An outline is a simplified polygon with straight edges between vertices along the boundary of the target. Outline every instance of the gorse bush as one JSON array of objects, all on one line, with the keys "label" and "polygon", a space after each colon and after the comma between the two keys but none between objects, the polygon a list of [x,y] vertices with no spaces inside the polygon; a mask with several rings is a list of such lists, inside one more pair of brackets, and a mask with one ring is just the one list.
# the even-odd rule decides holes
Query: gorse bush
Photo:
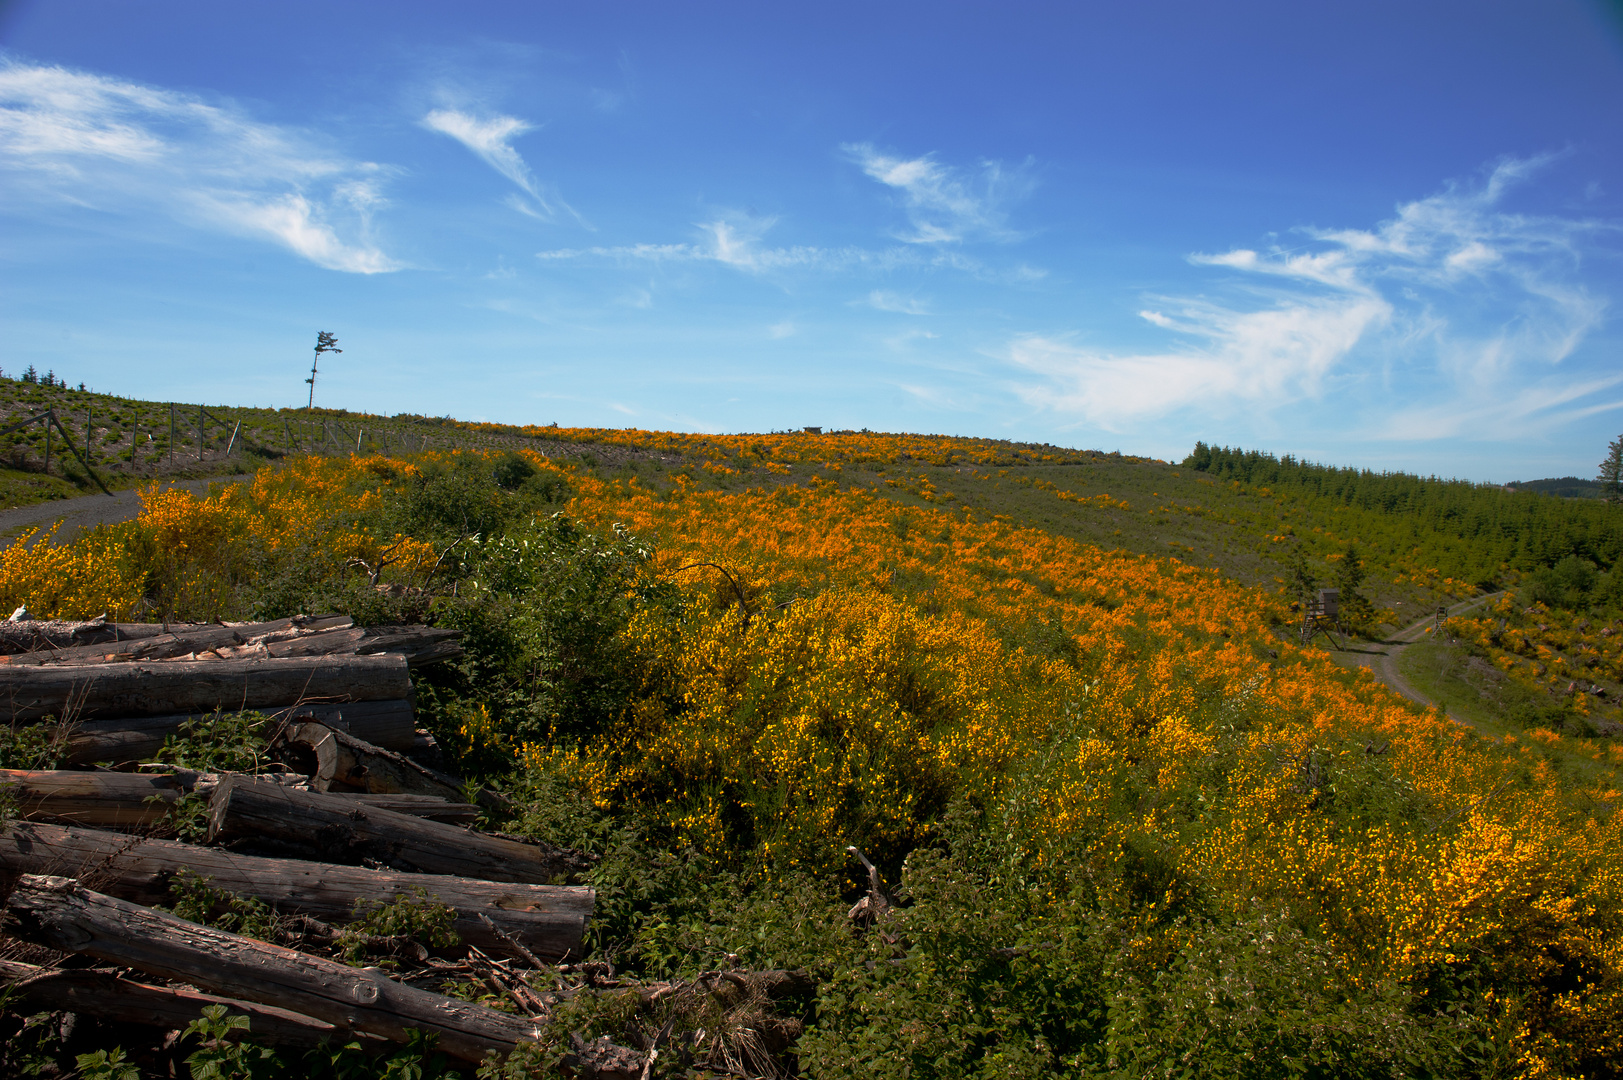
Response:
[{"label": "gorse bush", "polygon": [[[1565,779],[1533,740],[1490,741],[1270,633],[1291,620],[1286,600],[1178,562],[1098,549],[960,510],[897,504],[828,479],[715,491],[678,472],[657,485],[539,458],[455,455],[300,462],[204,501],[151,496],[140,520],[49,552],[7,551],[0,585],[39,614],[82,614],[91,590],[183,614],[331,604],[463,628],[467,655],[418,679],[420,712],[461,770],[503,784],[519,809],[505,828],[595,853],[593,950],[633,974],[667,977],[729,964],[806,969],[820,986],[791,1051],[807,1075],[1582,1076],[1623,1070],[1622,853],[1612,750],[1597,782]],[[864,935],[851,932],[842,911],[868,887],[845,847],[872,855],[894,891],[895,911]],[[1324,568],[1355,590],[1373,539]],[[592,1031],[631,1023],[606,997]],[[121,568],[109,587],[90,581],[106,565]]]}]

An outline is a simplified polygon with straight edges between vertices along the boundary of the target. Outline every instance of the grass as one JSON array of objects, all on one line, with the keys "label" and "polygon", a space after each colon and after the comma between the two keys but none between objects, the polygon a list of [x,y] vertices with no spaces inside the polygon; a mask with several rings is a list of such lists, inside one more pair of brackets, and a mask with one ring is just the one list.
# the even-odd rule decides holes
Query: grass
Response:
[{"label": "grass", "polygon": [[1445,708],[1447,713],[1484,736],[1523,744],[1533,756],[1544,759],[1578,785],[1611,780],[1613,773],[1606,744],[1590,736],[1581,717],[1564,714],[1556,700],[1517,685],[1464,646],[1442,641],[1424,640],[1406,647],[1397,657],[1398,671],[1415,689]]}]

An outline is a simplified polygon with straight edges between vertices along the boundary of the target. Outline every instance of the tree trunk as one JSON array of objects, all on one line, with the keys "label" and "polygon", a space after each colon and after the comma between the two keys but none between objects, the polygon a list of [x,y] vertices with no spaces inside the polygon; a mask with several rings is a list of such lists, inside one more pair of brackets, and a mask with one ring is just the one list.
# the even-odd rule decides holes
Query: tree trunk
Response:
[{"label": "tree trunk", "polygon": [[367,859],[403,870],[468,877],[491,881],[546,884],[590,868],[590,862],[576,852],[490,836],[372,806],[356,806],[353,801],[321,793],[294,790],[241,777],[230,777],[216,786],[211,801],[209,843],[247,844],[277,854],[296,854],[350,865]]},{"label": "tree trunk", "polygon": [[362,791],[374,794],[420,794],[461,801],[463,786],[458,779],[425,767],[402,756],[316,722],[292,725],[282,736],[283,745],[292,751],[295,766],[312,777],[311,786],[319,791]]},{"label": "tree trunk", "polygon": [[463,1060],[478,1061],[490,1050],[505,1051],[540,1035],[535,1022],[392,981],[381,970],[358,968],[206,927],[92,891],[65,877],[24,875],[6,903],[18,936],[68,952],[79,952],[154,975],[313,1017],[340,1028],[404,1042],[411,1028],[436,1035],[438,1049]]},{"label": "tree trunk", "polygon": [[[184,723],[208,719],[213,713],[195,713],[170,716],[136,717],[85,722],[74,728],[68,740],[66,763],[74,766],[109,761],[116,764],[153,761],[169,735],[176,734]],[[262,711],[274,723],[265,731],[268,739],[277,725],[290,719],[311,720],[387,749],[401,751],[413,749],[416,743],[415,718],[410,700],[396,701],[365,701],[341,704],[312,703]]]},{"label": "tree trunk", "polygon": [[366,636],[356,651],[363,655],[398,652],[405,655],[412,667],[459,657],[464,653],[458,640],[463,631],[422,626],[379,626],[366,628]]},{"label": "tree trunk", "polygon": [[319,635],[320,631],[352,627],[352,620],[346,616],[326,616],[315,618],[298,616],[269,622],[224,626],[216,624],[186,625],[132,641],[116,639],[111,643],[94,643],[64,648],[40,648],[20,654],[0,658],[0,662],[8,666],[37,666],[49,664],[77,665],[165,659],[231,646],[238,646],[255,640],[286,635],[297,640]]},{"label": "tree trunk", "polygon": [[296,860],[247,856],[222,850],[103,831],[38,823],[14,823],[0,833],[0,867],[9,875],[28,873],[68,874],[122,899],[147,905],[171,903],[170,882],[183,868],[209,880],[212,888],[261,900],[287,914],[306,914],[331,924],[352,922],[356,900],[387,902],[420,889],[456,911],[454,929],[464,940],[486,951],[512,952],[499,934],[483,924],[480,914],[542,957],[581,957],[581,943],[596,897],[589,887],[503,884],[449,876],[403,873]]},{"label": "tree trunk", "polygon": [[241,660],[138,662],[78,667],[51,666],[35,667],[0,665],[0,722],[30,722],[50,716],[84,719],[283,707],[307,701],[401,700],[409,697],[411,688],[406,659],[395,655]]},{"label": "tree trunk", "polygon": [[177,624],[166,626],[159,624],[111,623],[98,619],[84,622],[61,620],[27,620],[20,622],[0,621],[0,654],[12,655],[39,649],[69,648],[100,642],[137,640],[193,626],[197,624]]},{"label": "tree trunk", "polygon": [[236,1038],[247,1037],[257,1044],[306,1050],[343,1034],[334,1025],[281,1008],[188,990],[154,986],[122,978],[112,971],[88,969],[62,970],[45,968],[15,961],[0,960],[0,975],[13,995],[45,1010],[74,1012],[114,1022],[145,1025],[167,1031],[181,1029],[200,1017],[205,1007],[225,1004],[231,1013],[249,1016],[250,1026],[246,1033],[235,1033]]},{"label": "tree trunk", "polygon": [[[85,826],[131,828],[151,825],[164,817],[182,794],[194,790],[211,793],[223,778],[182,769],[168,773],[134,773],[0,769],[0,797],[10,797],[24,818]],[[472,824],[478,817],[478,806],[421,795],[374,795],[366,793],[333,794],[326,797],[348,808],[371,807],[458,825]]]},{"label": "tree trunk", "polygon": [[189,788],[186,777],[168,774],[17,770],[0,770],[0,796],[11,798],[24,818],[50,818],[85,826],[137,827],[159,820]]}]

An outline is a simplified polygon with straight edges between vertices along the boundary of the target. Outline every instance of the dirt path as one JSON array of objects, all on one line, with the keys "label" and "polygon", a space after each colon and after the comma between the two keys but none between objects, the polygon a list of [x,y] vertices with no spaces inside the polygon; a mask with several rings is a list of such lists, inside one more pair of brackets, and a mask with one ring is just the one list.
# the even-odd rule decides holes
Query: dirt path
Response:
[{"label": "dirt path", "polygon": [[[1436,616],[1433,614],[1419,620],[1382,641],[1363,643],[1358,647],[1338,651],[1356,656],[1356,664],[1367,669],[1380,681],[1401,695],[1425,707],[1433,707],[1436,703],[1419,692],[1402,675],[1398,669],[1398,659],[1404,647],[1420,640],[1427,629],[1435,624]],[[1447,616],[1451,617],[1465,613],[1498,598],[1502,594],[1495,592],[1461,602],[1448,607]]]},{"label": "dirt path", "polygon": [[[134,489],[117,492],[111,497],[101,493],[62,500],[57,500],[0,511],[0,538],[10,539],[26,529],[37,528],[48,529],[54,522],[61,522],[51,540],[60,543],[72,539],[80,529],[132,519],[138,514],[141,506],[138,494]],[[168,482],[160,484],[163,490],[185,490],[197,495],[206,494],[210,484],[230,483],[250,479],[248,474]]]}]

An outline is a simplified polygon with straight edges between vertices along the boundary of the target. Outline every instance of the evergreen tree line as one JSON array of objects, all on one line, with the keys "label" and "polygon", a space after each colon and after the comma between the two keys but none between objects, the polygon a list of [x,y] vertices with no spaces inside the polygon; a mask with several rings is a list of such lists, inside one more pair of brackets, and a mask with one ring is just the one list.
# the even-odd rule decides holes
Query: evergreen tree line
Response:
[{"label": "evergreen tree line", "polygon": [[1392,550],[1419,548],[1423,557],[1449,575],[1483,585],[1502,584],[1502,566],[1528,575],[1550,570],[1568,558],[1606,572],[1623,558],[1623,513],[1608,501],[1563,499],[1538,493],[1508,491],[1496,485],[1410,474],[1328,466],[1252,450],[1211,446],[1199,441],[1182,465],[1221,480],[1270,489],[1274,494],[1300,500],[1311,508],[1345,508],[1356,512],[1358,534],[1367,544]]}]

